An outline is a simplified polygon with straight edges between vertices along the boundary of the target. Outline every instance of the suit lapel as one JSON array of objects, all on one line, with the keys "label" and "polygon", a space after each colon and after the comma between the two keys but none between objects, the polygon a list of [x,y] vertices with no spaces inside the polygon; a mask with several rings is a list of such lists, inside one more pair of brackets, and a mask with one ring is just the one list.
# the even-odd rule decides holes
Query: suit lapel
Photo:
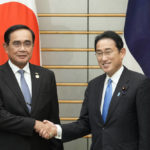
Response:
[{"label": "suit lapel", "polygon": [[119,80],[113,95],[110,105],[107,118],[106,123],[108,122],[113,114],[113,113],[118,105],[120,101],[120,100],[122,97],[124,91],[123,90],[124,86],[127,90],[128,86],[129,79],[128,76],[128,70],[125,68]]},{"label": "suit lapel", "polygon": [[31,63],[30,66],[31,77],[32,89],[32,98],[31,109],[31,113],[32,115],[36,107],[36,103],[38,98],[39,89],[40,87],[41,75],[39,71],[40,70],[37,70]]},{"label": "suit lapel", "polygon": [[103,121],[101,113],[101,108],[100,110],[101,106],[101,103],[103,90],[105,78],[106,78],[106,74],[102,75],[99,81],[98,83],[97,81],[98,86],[97,84],[97,88],[93,89],[95,90],[95,96],[96,104],[96,108],[97,110],[95,111],[100,113],[96,113],[97,117],[95,118],[98,118],[98,123],[100,121],[101,124],[103,124]]},{"label": "suit lapel", "polygon": [[21,105],[25,111],[25,112],[29,114],[28,109],[27,109],[25,101],[23,95],[19,86],[16,78],[12,70],[8,64],[9,63],[7,63],[3,65],[3,79],[4,81],[7,85],[17,98],[18,101]]}]

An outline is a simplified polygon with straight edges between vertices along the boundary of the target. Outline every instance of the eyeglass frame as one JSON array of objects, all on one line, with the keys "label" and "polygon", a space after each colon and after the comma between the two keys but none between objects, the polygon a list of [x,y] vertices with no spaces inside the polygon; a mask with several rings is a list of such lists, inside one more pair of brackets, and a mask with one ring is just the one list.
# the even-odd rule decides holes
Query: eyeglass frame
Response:
[{"label": "eyeglass frame", "polygon": [[11,44],[13,47],[18,48],[19,48],[23,45],[24,48],[29,48],[33,46],[33,42],[29,40],[25,40],[24,42],[18,41],[14,41],[8,44]]},{"label": "eyeglass frame", "polygon": [[114,52],[112,49],[108,49],[104,51],[98,50],[95,51],[95,55],[98,57],[102,58],[103,56],[104,55],[108,57],[109,56]]}]

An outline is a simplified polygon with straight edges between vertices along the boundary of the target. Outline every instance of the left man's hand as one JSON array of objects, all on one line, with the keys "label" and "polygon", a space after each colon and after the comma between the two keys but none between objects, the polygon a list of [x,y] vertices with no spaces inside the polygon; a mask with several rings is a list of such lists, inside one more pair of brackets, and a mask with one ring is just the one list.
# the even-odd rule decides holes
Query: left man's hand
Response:
[{"label": "left man's hand", "polygon": [[44,138],[46,139],[50,139],[57,135],[57,128],[54,123],[50,122],[51,121],[44,120],[43,122],[45,126],[45,127],[40,129],[40,131],[38,131],[39,135]]}]

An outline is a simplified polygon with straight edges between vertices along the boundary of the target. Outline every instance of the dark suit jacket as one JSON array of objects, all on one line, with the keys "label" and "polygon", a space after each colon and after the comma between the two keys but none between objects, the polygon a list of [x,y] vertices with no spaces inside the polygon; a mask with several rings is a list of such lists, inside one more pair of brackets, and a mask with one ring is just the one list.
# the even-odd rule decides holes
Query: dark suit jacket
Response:
[{"label": "dark suit jacket", "polygon": [[[58,104],[56,86],[55,77],[53,72],[49,70],[43,68],[39,66],[32,65],[30,64],[31,77],[32,85],[32,104],[31,113],[29,113],[23,96],[17,81],[14,74],[11,69],[7,62],[6,64],[0,66],[0,150],[12,150],[10,149],[17,150],[62,150],[62,145],[61,141],[54,138],[50,140],[46,140],[42,138],[36,133],[35,133],[33,129],[35,122],[35,120],[39,120],[43,121],[45,119],[49,120],[55,123],[60,123],[59,116]],[[36,78],[36,74],[38,74],[40,78]]]},{"label": "dark suit jacket", "polygon": [[[105,124],[103,121],[102,116],[100,110],[102,94],[103,90],[104,82],[106,75],[104,74],[92,80],[89,84],[86,90],[85,94],[85,98],[82,107],[79,119],[75,122],[68,124],[62,125],[63,137],[64,142],[72,140],[86,135],[92,133],[92,141],[91,150],[150,150],[150,136],[150,80],[147,84],[149,87],[144,87],[146,86],[141,87],[146,77],[138,73],[136,73],[125,68],[120,78],[116,88],[113,95],[110,105],[108,114]],[[146,88],[148,89],[146,92]]]}]

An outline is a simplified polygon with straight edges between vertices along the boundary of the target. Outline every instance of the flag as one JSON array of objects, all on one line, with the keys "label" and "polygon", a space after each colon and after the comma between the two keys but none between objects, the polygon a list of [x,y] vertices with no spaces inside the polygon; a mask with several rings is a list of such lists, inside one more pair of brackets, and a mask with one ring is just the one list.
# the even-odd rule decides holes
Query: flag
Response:
[{"label": "flag", "polygon": [[30,62],[37,65],[40,65],[40,53],[39,30],[36,13],[35,1],[33,0],[0,0],[0,64],[4,64],[8,59],[7,55],[3,47],[4,39],[4,34],[5,32],[10,26],[18,24],[22,24],[27,26],[32,29],[35,34],[35,41],[32,58],[31,58]]},{"label": "flag", "polygon": [[124,35],[126,42],[127,45],[131,53],[137,61],[141,67],[146,76],[150,77],[150,0],[129,0],[127,9],[125,25],[124,31]]}]

